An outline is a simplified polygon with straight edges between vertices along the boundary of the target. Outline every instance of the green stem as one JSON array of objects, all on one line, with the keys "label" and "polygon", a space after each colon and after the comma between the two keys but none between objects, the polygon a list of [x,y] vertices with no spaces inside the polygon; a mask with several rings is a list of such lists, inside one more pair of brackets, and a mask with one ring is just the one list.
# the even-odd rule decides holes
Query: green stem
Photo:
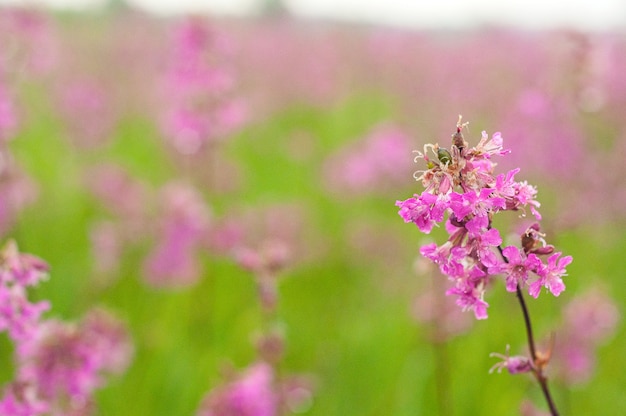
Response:
[{"label": "green stem", "polygon": [[[559,413],[549,390],[547,378],[543,372],[543,365],[539,365],[538,361],[537,352],[534,339],[531,322],[530,315],[524,299],[522,291],[518,282],[516,289],[516,295],[523,313],[525,325],[529,348],[533,365],[533,373],[539,384],[550,410],[551,416],[559,416]],[[503,254],[503,250],[501,246],[497,247],[504,261],[508,263],[507,259]]]}]

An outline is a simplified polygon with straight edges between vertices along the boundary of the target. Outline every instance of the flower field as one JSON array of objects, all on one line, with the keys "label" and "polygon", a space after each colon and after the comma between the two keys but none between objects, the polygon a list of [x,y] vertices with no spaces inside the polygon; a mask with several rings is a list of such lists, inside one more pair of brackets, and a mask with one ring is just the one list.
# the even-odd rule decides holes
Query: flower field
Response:
[{"label": "flower field", "polygon": [[[493,28],[467,32],[429,32],[295,20],[279,13],[246,20],[200,17],[159,18],[124,9],[80,14],[53,13],[34,9],[0,8],[0,341],[0,415],[169,415],[232,416],[540,415],[550,414],[536,378],[547,376],[553,400],[563,415],[626,414],[625,335],[621,318],[626,292],[623,255],[626,250],[626,77],[626,38],[623,33],[527,32]],[[438,256],[446,239],[465,250],[449,254],[461,269],[476,265],[471,306],[460,293],[459,279]],[[524,317],[515,298],[523,287],[538,352],[529,353]],[[490,176],[469,184],[458,178],[489,171]],[[483,199],[481,207],[465,195],[472,186]],[[496,142],[504,147],[482,147],[483,131]],[[506,189],[505,175],[513,170],[519,182]],[[486,242],[477,249],[461,237]],[[519,250],[520,235],[534,239]],[[420,203],[429,210],[428,218],[415,210]],[[434,210],[445,196],[439,219]],[[466,143],[451,141],[461,132]]]}]

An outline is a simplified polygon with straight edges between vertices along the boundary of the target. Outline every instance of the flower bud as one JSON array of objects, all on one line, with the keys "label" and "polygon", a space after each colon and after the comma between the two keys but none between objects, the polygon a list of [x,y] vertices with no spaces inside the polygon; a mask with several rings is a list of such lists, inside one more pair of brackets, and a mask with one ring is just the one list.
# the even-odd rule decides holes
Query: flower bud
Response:
[{"label": "flower bud", "polygon": [[452,161],[452,157],[450,153],[447,149],[443,148],[438,148],[437,151],[437,156],[440,162],[444,164],[448,164]]}]

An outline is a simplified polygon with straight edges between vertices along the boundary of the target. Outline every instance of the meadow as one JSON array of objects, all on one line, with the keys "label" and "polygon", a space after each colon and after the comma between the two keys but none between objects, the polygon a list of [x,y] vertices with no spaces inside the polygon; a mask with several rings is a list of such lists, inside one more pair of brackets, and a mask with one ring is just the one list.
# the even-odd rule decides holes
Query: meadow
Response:
[{"label": "meadow", "polygon": [[[497,160],[499,173],[519,166],[518,178],[536,186],[547,240],[573,259],[564,278],[566,290],[556,298],[548,293],[527,300],[540,346],[549,348],[551,332],[555,338],[548,374],[555,399],[563,415],[626,414],[625,335],[620,319],[626,293],[621,255],[626,251],[625,217],[626,87],[626,39],[623,33],[523,32],[492,27],[470,32],[425,32],[294,20],[280,14],[247,20],[199,18],[158,18],[124,9],[92,14],[57,14],[27,9],[0,10],[0,229],[3,239],[48,262],[50,276],[27,290],[29,300],[51,302],[39,320],[79,325],[96,307],[115,320],[118,338],[102,353],[103,367],[119,353],[119,366],[101,373],[78,399],[59,387],[50,395],[51,414],[100,415],[369,415],[539,415],[546,407],[532,376],[489,373],[496,352],[526,353],[524,322],[514,296],[496,278],[486,295],[490,317],[479,321],[444,295],[446,277],[420,259],[420,245],[446,239],[443,226],[426,236],[400,218],[396,202],[424,191],[412,173],[423,168],[413,152],[434,141],[448,147],[460,113],[469,124],[463,134],[472,146],[484,132],[500,132],[511,154]],[[0,374],[5,400],[12,384],[29,375],[21,370],[19,343],[0,319]],[[242,400],[272,401],[264,408],[218,410],[228,385],[257,370],[270,374],[260,390],[241,389]],[[69,358],[61,353],[47,367],[57,386],[64,386],[72,371],[60,370]],[[498,226],[516,238],[518,215],[508,212]]]}]

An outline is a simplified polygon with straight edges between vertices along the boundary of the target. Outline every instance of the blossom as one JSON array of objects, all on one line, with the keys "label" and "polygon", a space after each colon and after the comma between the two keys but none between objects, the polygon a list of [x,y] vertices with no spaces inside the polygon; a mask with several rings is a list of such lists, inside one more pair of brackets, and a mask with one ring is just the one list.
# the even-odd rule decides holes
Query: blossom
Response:
[{"label": "blossom", "polygon": [[273,371],[270,365],[263,362],[259,362],[251,366],[235,380],[225,385],[216,388],[205,397],[196,416],[274,416],[278,414],[278,396],[273,387]]},{"label": "blossom", "polygon": [[592,377],[598,355],[597,349],[612,337],[617,329],[621,318],[621,314],[614,301],[605,291],[598,287],[592,287],[570,299],[563,312],[563,321],[559,331],[554,350],[559,352],[555,356],[556,360],[554,364],[556,371],[556,376],[569,383],[576,384],[584,383]]},{"label": "blossom", "polygon": [[246,117],[245,105],[242,100],[233,96],[235,81],[232,71],[227,67],[228,47],[224,37],[204,20],[190,18],[179,23],[173,30],[170,61],[164,77],[165,92],[169,105],[163,110],[163,131],[165,136],[172,144],[176,150],[183,154],[195,154],[208,143],[216,140],[231,132],[242,124]]},{"label": "blossom", "polygon": [[490,268],[489,272],[494,274],[503,273],[506,275],[506,289],[510,292],[516,292],[518,286],[524,286],[526,285],[531,272],[538,270],[542,264],[540,259],[534,254],[527,255],[517,247],[513,246],[508,246],[503,249],[503,255],[507,260],[507,262],[500,263]]},{"label": "blossom", "polygon": [[[416,161],[423,158],[427,169],[418,171],[413,175],[425,188],[423,192],[403,201],[397,201],[398,213],[406,223],[413,223],[426,235],[448,215],[445,228],[449,236],[447,242],[441,245],[430,243],[421,248],[422,255],[437,264],[441,271],[455,284],[446,293],[457,297],[457,303],[463,310],[473,310],[477,319],[486,319],[488,303],[484,300],[485,290],[492,276],[505,274],[506,290],[514,293],[518,287],[527,286],[530,294],[536,298],[542,286],[548,288],[553,295],[558,296],[564,289],[562,277],[566,275],[565,267],[572,261],[570,255],[559,259],[561,253],[552,254],[545,265],[538,256],[551,254],[555,248],[546,244],[538,224],[531,226],[521,237],[521,248],[512,245],[501,249],[502,240],[500,232],[493,224],[493,217],[505,211],[523,211],[529,209],[538,221],[542,218],[537,210],[541,204],[536,200],[537,189],[525,181],[516,181],[515,176],[521,169],[516,168],[495,176],[495,163],[491,160],[493,156],[503,156],[510,152],[504,149],[501,133],[495,133],[491,140],[485,131],[477,146],[470,148],[463,136],[462,131],[465,126],[459,118],[456,132],[452,137],[452,146],[448,149],[437,144],[425,144],[423,152],[417,152]],[[500,260],[495,251],[496,246],[502,255]]]},{"label": "blossom", "polygon": [[7,330],[11,339],[16,342],[20,342],[31,337],[36,330],[42,313],[49,309],[49,304],[46,300],[31,304],[27,297],[26,286],[36,286],[41,280],[47,276],[48,266],[43,260],[30,254],[19,252],[17,245],[14,241],[9,241],[0,252],[0,331]]},{"label": "blossom", "polygon": [[165,287],[180,287],[192,285],[200,278],[200,266],[196,254],[200,249],[204,235],[209,225],[210,211],[200,194],[192,187],[186,184],[173,182],[166,185],[161,192],[164,208],[161,220],[161,228],[157,238],[157,243],[144,261],[144,277],[150,285]]},{"label": "blossom", "polygon": [[527,357],[518,355],[516,356],[510,356],[509,351],[511,346],[507,345],[505,354],[495,353],[491,353],[489,357],[496,357],[501,359],[502,361],[495,364],[489,371],[491,373],[497,370],[500,373],[504,368],[511,374],[515,374],[524,373],[528,372],[532,370],[532,361]]},{"label": "blossom", "polygon": [[15,382],[4,387],[4,395],[0,401],[0,414],[4,416],[37,416],[49,413],[49,405],[44,401],[38,398],[34,386],[25,383]]},{"label": "blossom", "polygon": [[0,80],[0,140],[6,141],[14,136],[18,127],[18,118],[16,106],[12,98]]},{"label": "blossom", "polygon": [[104,372],[121,372],[126,368],[133,348],[124,325],[110,314],[102,310],[92,310],[78,323],[69,323],[56,320],[47,320],[40,323],[32,337],[20,343],[17,353],[18,381],[34,387],[38,398],[50,404],[55,410],[55,414],[72,414],[91,405],[91,397],[95,389],[101,386]]},{"label": "blossom", "polygon": [[572,262],[572,256],[567,256],[561,257],[561,252],[559,252],[551,255],[548,259],[548,265],[542,265],[537,272],[539,278],[529,285],[529,292],[533,297],[537,298],[543,285],[555,296],[557,296],[566,288],[561,278],[567,274],[566,273],[565,267]]},{"label": "blossom", "polygon": [[361,194],[389,188],[390,186],[402,184],[404,179],[411,171],[411,160],[407,155],[410,151],[410,139],[408,135],[398,128],[391,125],[381,125],[376,127],[363,138],[342,148],[335,152],[325,161],[324,172],[328,187],[340,193]]},{"label": "blossom", "polygon": [[425,192],[420,196],[417,195],[404,201],[397,201],[396,206],[400,207],[399,213],[407,223],[412,221],[422,232],[429,233],[437,222],[442,222],[447,205],[446,197],[440,197],[430,193]]}]

